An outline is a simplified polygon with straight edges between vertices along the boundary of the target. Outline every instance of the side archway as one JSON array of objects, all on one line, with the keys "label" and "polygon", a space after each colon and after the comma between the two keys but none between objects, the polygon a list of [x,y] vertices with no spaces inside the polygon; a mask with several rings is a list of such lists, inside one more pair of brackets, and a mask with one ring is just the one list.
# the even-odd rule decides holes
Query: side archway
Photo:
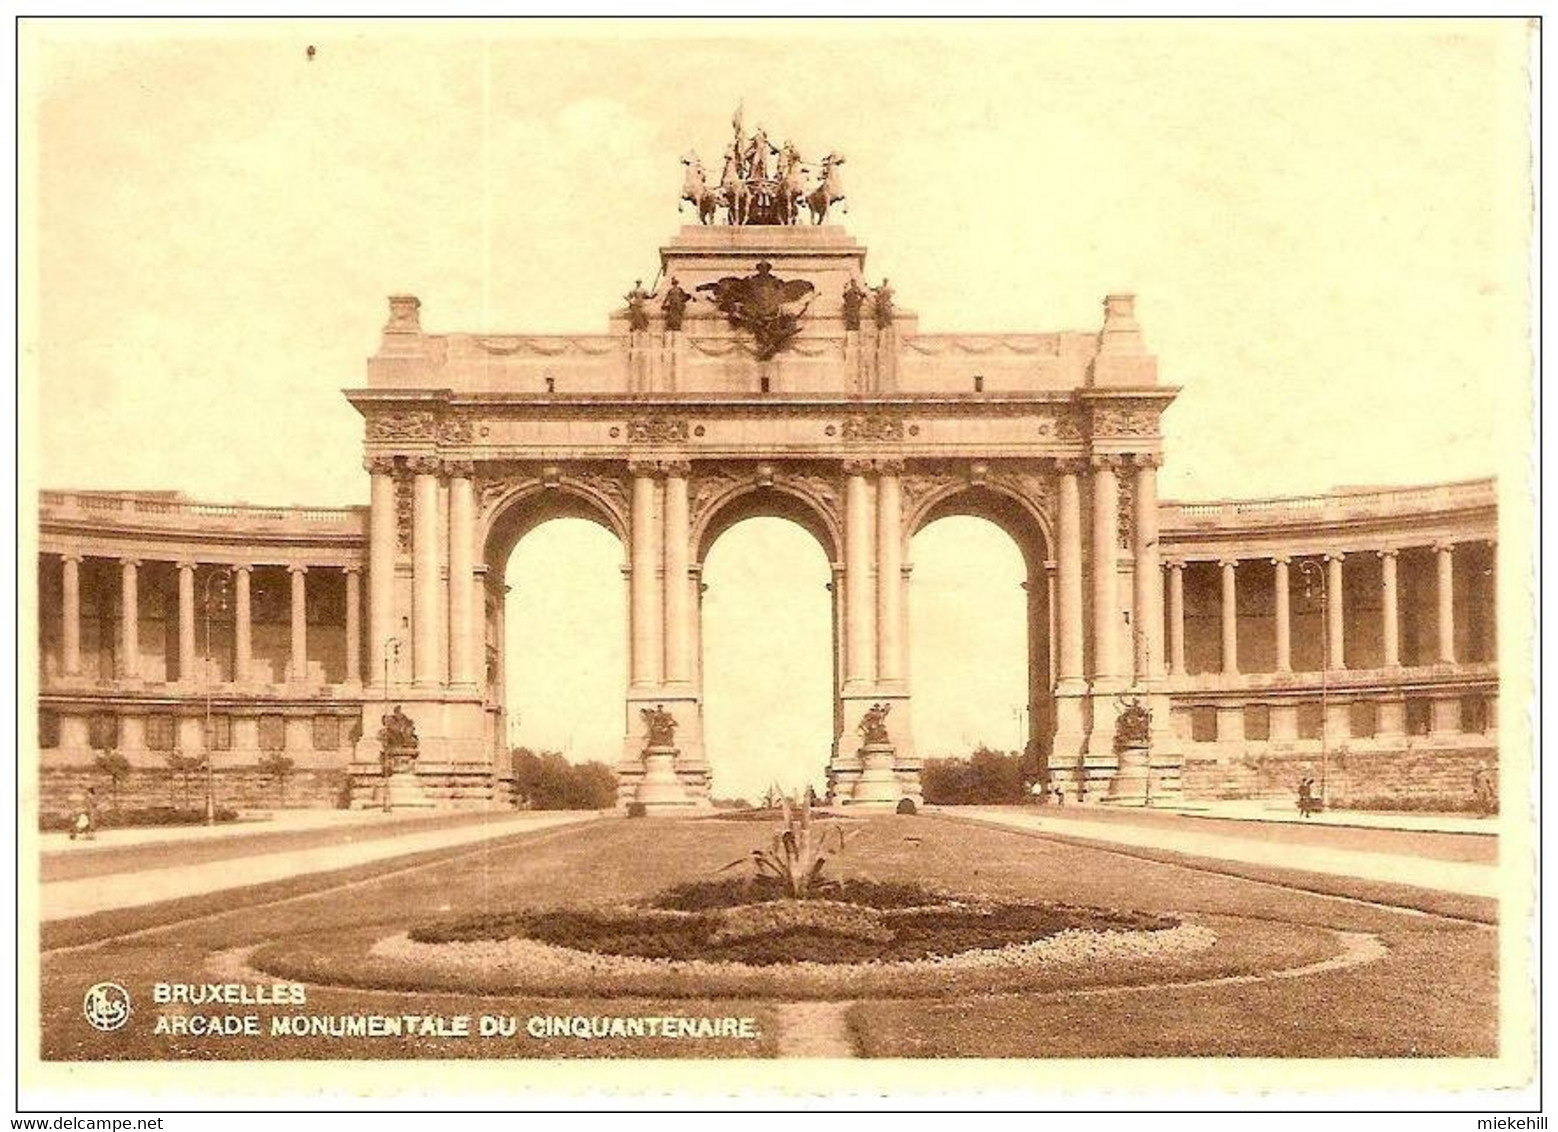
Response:
[{"label": "side archway", "polygon": [[[484,657],[483,706],[500,778],[507,780],[512,772],[507,752],[517,742],[530,742],[520,727],[534,725],[537,745],[560,749],[571,757],[614,763],[626,688],[627,602],[621,575],[628,556],[625,511],[608,487],[563,478],[552,482],[489,483],[482,497],[480,557],[484,600]],[[576,704],[586,718],[572,721],[556,710],[533,720],[516,710],[522,703],[539,701],[555,705]],[[554,678],[563,681],[546,696],[523,696],[515,683]],[[522,658],[515,656],[516,632],[536,651]],[[560,588],[572,588],[572,596],[559,601],[554,594]],[[618,623],[618,632],[600,631],[612,622]],[[527,573],[524,579],[510,577],[517,570]]]}]

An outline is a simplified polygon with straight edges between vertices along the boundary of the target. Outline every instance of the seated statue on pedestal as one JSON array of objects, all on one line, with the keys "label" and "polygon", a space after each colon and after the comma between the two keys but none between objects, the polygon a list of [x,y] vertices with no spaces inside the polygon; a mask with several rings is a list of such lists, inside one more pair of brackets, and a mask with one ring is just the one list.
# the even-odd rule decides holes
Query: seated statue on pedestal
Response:
[{"label": "seated statue on pedestal", "polygon": [[886,703],[875,703],[864,714],[858,727],[865,746],[891,746],[891,738],[886,726],[886,719],[891,709],[891,705]]},{"label": "seated statue on pedestal", "polygon": [[654,708],[643,708],[640,713],[645,722],[647,733],[646,748],[673,748],[675,744],[675,733],[677,722],[672,714],[666,711],[662,705],[657,704]]},{"label": "seated statue on pedestal", "polygon": [[397,762],[407,765],[418,757],[419,740],[416,734],[414,723],[397,704],[392,712],[381,717],[381,727],[377,735],[381,750],[381,758],[395,770]]}]

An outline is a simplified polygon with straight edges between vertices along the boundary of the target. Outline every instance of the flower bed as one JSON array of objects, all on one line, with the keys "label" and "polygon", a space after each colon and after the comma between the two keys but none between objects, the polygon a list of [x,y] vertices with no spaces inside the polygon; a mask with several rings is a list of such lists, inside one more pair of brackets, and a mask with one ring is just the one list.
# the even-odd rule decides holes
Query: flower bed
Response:
[{"label": "flower bed", "polygon": [[1161,916],[1049,904],[966,904],[944,899],[931,904],[928,895],[915,906],[884,909],[836,900],[767,901],[695,911],[630,907],[602,910],[528,910],[454,920],[413,929],[407,936],[411,942],[429,945],[527,941],[573,951],[646,960],[698,961],[759,966],[800,963],[829,964],[888,963],[932,959],[1032,943],[1062,934],[1159,932],[1177,927],[1177,922]]}]

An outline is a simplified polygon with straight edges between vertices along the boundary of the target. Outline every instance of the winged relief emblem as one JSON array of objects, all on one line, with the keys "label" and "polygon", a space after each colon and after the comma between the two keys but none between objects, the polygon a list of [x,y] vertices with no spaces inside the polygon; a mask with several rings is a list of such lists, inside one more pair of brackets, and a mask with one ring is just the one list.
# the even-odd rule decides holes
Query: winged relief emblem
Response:
[{"label": "winged relief emblem", "polygon": [[747,329],[754,335],[759,360],[771,358],[786,346],[799,330],[800,318],[804,315],[815,289],[812,283],[802,280],[784,281],[773,275],[771,263],[763,261],[757,264],[755,273],[745,277],[728,276],[696,287],[698,292],[709,292],[711,300],[733,325]]}]

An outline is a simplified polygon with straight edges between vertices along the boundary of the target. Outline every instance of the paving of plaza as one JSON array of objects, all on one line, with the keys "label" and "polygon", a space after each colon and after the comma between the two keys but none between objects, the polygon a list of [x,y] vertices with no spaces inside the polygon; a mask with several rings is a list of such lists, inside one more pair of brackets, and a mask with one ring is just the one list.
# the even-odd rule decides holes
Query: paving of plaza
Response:
[{"label": "paving of plaza", "polygon": [[149,865],[147,855],[128,844],[126,855],[107,853],[95,875],[44,882],[41,887],[41,920],[61,920],[337,870],[436,850],[468,845],[510,835],[596,819],[594,811],[462,815],[463,820],[390,821],[375,829],[374,825],[343,817],[342,822],[361,836],[348,840],[316,836],[310,844],[279,850],[266,843],[266,836],[228,838],[223,848],[234,850],[217,859],[193,864],[182,858],[185,843],[171,839]]},{"label": "paving of plaza", "polygon": [[1300,845],[1280,836],[1269,826],[1200,822],[1188,818],[1177,826],[1166,824],[1157,813],[1058,807],[970,807],[938,808],[937,813],[1014,829],[1127,846],[1166,851],[1207,859],[1300,870],[1304,872],[1416,887],[1464,895],[1494,897],[1499,891],[1498,866],[1490,861],[1446,859],[1432,844],[1450,834],[1410,831],[1412,839],[1394,850],[1347,847],[1353,831],[1345,827],[1329,826],[1319,840]]}]

